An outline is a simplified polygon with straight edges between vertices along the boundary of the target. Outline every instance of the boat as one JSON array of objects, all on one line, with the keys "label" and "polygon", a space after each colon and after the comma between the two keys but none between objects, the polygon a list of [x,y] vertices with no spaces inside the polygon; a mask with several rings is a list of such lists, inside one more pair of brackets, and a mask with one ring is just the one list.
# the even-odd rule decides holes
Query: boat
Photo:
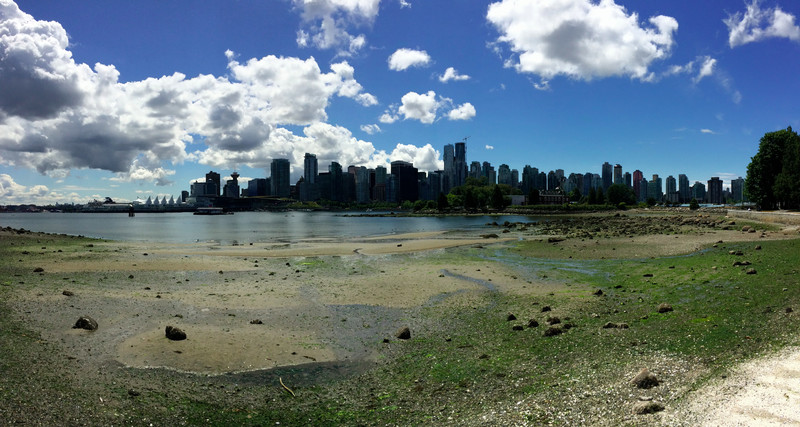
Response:
[{"label": "boat", "polygon": [[194,215],[220,215],[233,214],[233,212],[226,212],[223,208],[219,207],[200,207],[195,210]]}]

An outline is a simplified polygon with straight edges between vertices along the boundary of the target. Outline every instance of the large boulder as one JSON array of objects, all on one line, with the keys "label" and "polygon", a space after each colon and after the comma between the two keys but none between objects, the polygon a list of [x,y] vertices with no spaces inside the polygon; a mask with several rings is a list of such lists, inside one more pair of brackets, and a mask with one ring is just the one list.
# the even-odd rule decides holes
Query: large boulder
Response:
[{"label": "large boulder", "polygon": [[657,377],[646,368],[644,368],[630,381],[638,388],[647,389],[660,385]]},{"label": "large boulder", "polygon": [[165,335],[168,339],[177,341],[180,340],[185,340],[187,337],[185,332],[181,329],[177,327],[170,326],[166,326],[165,331]]},{"label": "large boulder", "polygon": [[98,324],[96,320],[89,316],[85,315],[80,317],[73,326],[74,329],[82,329],[92,331],[96,330],[98,328]]}]

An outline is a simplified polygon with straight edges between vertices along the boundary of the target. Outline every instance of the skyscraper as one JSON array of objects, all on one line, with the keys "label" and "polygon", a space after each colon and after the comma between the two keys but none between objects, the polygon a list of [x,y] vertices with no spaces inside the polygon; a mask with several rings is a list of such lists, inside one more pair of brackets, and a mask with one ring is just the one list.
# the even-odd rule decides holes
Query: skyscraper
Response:
[{"label": "skyscraper", "polygon": [[633,172],[632,180],[632,184],[635,196],[636,196],[638,201],[643,201],[647,199],[645,198],[644,200],[640,198],[641,189],[640,185],[643,178],[643,173],[638,169]]},{"label": "skyscraper", "polygon": [[403,161],[393,161],[391,164],[391,174],[396,187],[396,201],[400,203],[407,201],[413,202],[418,200],[418,170],[411,163]]},{"label": "skyscraper", "polygon": [[305,153],[304,162],[304,177],[306,184],[316,184],[317,180],[318,170],[318,163],[316,155],[314,154]]},{"label": "skyscraper", "polygon": [[678,181],[679,203],[689,203],[691,199],[691,189],[689,185],[688,177],[684,174],[679,174]]},{"label": "skyscraper", "polygon": [[708,203],[713,204],[722,204],[724,200],[723,201],[722,180],[718,177],[712,177],[708,182],[708,192],[707,197]]},{"label": "skyscraper", "polygon": [[734,202],[740,203],[746,200],[743,192],[744,180],[740,177],[731,181],[731,197]]},{"label": "skyscraper", "polygon": [[221,185],[220,174],[212,171],[211,171],[206,174],[205,193],[202,195],[215,196],[219,196],[221,189]]},{"label": "skyscraper", "polygon": [[459,186],[464,185],[466,180],[467,174],[466,151],[466,146],[464,142],[459,142],[455,144],[454,168],[455,176],[455,186]]},{"label": "skyscraper", "polygon": [[601,170],[603,185],[603,192],[607,191],[612,184],[612,166],[609,162],[604,162]]},{"label": "skyscraper", "polygon": [[510,167],[506,164],[500,164],[497,175],[498,177],[498,184],[503,184],[513,186],[512,183],[511,172]]},{"label": "skyscraper", "polygon": [[271,195],[279,197],[290,197],[290,165],[288,159],[273,159],[271,165]]},{"label": "skyscraper", "polygon": [[450,189],[456,186],[455,161],[455,154],[454,147],[451,143],[444,146],[443,158],[444,168],[444,180],[443,185],[445,193],[449,193]]},{"label": "skyscraper", "polygon": [[620,164],[616,164],[613,169],[613,184],[622,184],[624,183],[623,178],[622,166]]},{"label": "skyscraper", "polygon": [[672,203],[678,203],[679,199],[679,193],[677,189],[677,183],[675,179],[671,174],[666,179],[666,200]]}]

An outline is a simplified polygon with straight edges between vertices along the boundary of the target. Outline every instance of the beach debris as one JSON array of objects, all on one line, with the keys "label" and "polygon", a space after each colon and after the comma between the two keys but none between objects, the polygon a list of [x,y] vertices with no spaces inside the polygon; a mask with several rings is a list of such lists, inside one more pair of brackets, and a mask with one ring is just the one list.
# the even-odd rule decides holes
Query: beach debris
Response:
[{"label": "beach debris", "polygon": [[665,409],[663,404],[657,402],[651,401],[645,401],[643,402],[639,402],[635,405],[633,409],[633,413],[637,415],[643,415],[650,414],[662,411]]},{"label": "beach debris", "polygon": [[62,295],[70,297],[70,296],[74,296],[74,292],[68,290],[64,290],[62,293]]},{"label": "beach debris", "polygon": [[176,341],[183,340],[187,339],[186,333],[182,329],[168,325],[165,329],[165,335],[168,339]]},{"label": "beach debris", "polygon": [[564,331],[561,327],[557,326],[550,326],[544,331],[543,336],[548,337],[559,335],[563,333]]},{"label": "beach debris", "polygon": [[750,275],[757,274],[757,271],[753,268],[749,268],[746,270],[746,274]]},{"label": "beach debris", "polygon": [[411,338],[410,328],[406,327],[402,327],[397,331],[395,335],[397,339],[407,340]]},{"label": "beach debris", "polygon": [[94,331],[98,328],[98,324],[96,320],[91,317],[87,315],[83,315],[74,323],[73,329],[82,329],[90,331]]},{"label": "beach debris", "polygon": [[295,393],[289,388],[284,384],[281,377],[279,377],[279,381],[282,388],[294,397],[296,397]]},{"label": "beach debris", "polygon": [[534,319],[530,319],[528,323],[528,327],[530,328],[534,328],[539,326],[539,322]]},{"label": "beach debris", "polygon": [[506,320],[509,321],[513,321],[517,319],[517,317],[512,313],[508,313],[507,316]]},{"label": "beach debris", "polygon": [[255,319],[250,321],[250,324],[259,325],[263,324],[263,322],[259,319]]},{"label": "beach debris", "polygon": [[669,304],[667,303],[661,303],[658,307],[657,309],[658,313],[665,313],[673,311],[673,307]]},{"label": "beach debris", "polygon": [[657,377],[646,368],[642,368],[633,378],[630,382],[638,388],[643,389],[647,389],[660,385]]}]

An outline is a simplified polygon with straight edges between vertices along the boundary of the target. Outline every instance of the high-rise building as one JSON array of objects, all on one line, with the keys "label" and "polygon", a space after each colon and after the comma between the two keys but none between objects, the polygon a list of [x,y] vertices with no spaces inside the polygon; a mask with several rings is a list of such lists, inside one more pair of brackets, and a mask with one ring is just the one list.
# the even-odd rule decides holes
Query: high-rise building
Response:
[{"label": "high-rise building", "polygon": [[656,200],[656,202],[661,202],[663,198],[663,189],[662,180],[657,174],[653,174],[651,180],[648,184],[648,198],[652,198]]},{"label": "high-rise building", "polygon": [[743,190],[744,184],[744,180],[740,177],[731,181],[731,196],[732,200],[736,203],[740,203],[746,201]]},{"label": "high-rise building", "polygon": [[240,192],[240,188],[238,184],[238,178],[240,175],[234,171],[231,175],[232,179],[227,181],[223,192],[223,196],[233,198],[239,198]]},{"label": "high-rise building", "polygon": [[330,200],[334,201],[343,202],[347,201],[347,195],[346,182],[342,166],[337,162],[332,162],[329,166],[329,175],[330,187],[329,192],[330,196]]},{"label": "high-rise building", "polygon": [[677,182],[675,178],[670,174],[666,179],[666,200],[671,203],[679,203],[679,193],[677,189]]},{"label": "high-rise building", "polygon": [[498,179],[497,182],[499,184],[503,184],[507,185],[512,186],[512,182],[511,173],[510,167],[506,164],[500,164],[497,174]]},{"label": "high-rise building", "polygon": [[678,184],[679,202],[682,203],[689,203],[691,199],[691,189],[689,185],[688,177],[684,174],[679,174],[678,180]]},{"label": "high-rise building", "polygon": [[583,185],[581,189],[582,194],[584,195],[588,195],[589,191],[593,190],[593,177],[594,173],[588,172],[583,175]]},{"label": "high-rise building", "polygon": [[627,187],[632,188],[632,176],[630,172],[625,172],[623,176],[624,183]]},{"label": "high-rise building", "polygon": [[692,187],[692,197],[700,203],[704,203],[706,198],[706,190],[705,185],[697,181]]},{"label": "high-rise building", "polygon": [[466,150],[466,144],[463,142],[459,142],[455,144],[454,168],[455,176],[455,186],[461,186],[465,184],[467,173]]},{"label": "high-rise building", "polygon": [[637,169],[633,172],[632,179],[632,185],[634,192],[635,196],[637,197],[637,201],[645,201],[647,198],[643,199],[640,197],[641,189],[640,184],[643,179],[643,172]]},{"label": "high-rise building", "polygon": [[475,178],[476,179],[480,179],[482,175],[482,170],[481,163],[477,161],[473,161],[470,165],[469,172],[469,177]]},{"label": "high-rise building", "polygon": [[290,197],[290,164],[288,159],[273,159],[271,165],[271,195],[279,197]]},{"label": "high-rise building", "polygon": [[443,171],[433,171],[428,174],[428,180],[429,200],[438,200],[439,194],[442,193],[442,186],[444,179],[444,175]]},{"label": "high-rise building", "polygon": [[413,202],[418,200],[418,170],[411,163],[403,161],[393,161],[391,164],[391,175],[396,186],[396,202],[401,203],[405,201],[409,201]]},{"label": "high-rise building", "polygon": [[624,183],[623,178],[623,174],[622,167],[620,164],[616,164],[613,169],[613,183],[616,184],[622,184]]},{"label": "high-rise building", "polygon": [[548,172],[547,177],[547,185],[546,189],[549,191],[553,191],[554,190],[558,187],[559,181],[555,171],[552,170]]},{"label": "high-rise building", "polygon": [[316,184],[317,180],[318,170],[318,163],[316,155],[314,154],[305,153],[304,160],[304,174],[303,176],[307,184]]},{"label": "high-rise building", "polygon": [[455,158],[455,152],[453,144],[446,144],[444,147],[443,157],[444,169],[444,190],[447,194],[452,188],[456,187]]},{"label": "high-rise building", "polygon": [[202,195],[209,196],[219,196],[221,189],[221,183],[220,174],[212,171],[210,171],[205,175],[206,180],[205,191]]},{"label": "high-rise building", "polygon": [[512,169],[511,172],[511,184],[512,188],[518,188],[519,186],[519,171],[516,169]]},{"label": "high-rise building", "polygon": [[604,162],[601,169],[603,186],[603,192],[607,191],[612,184],[612,166],[609,162]]},{"label": "high-rise building", "polygon": [[248,197],[253,197],[264,196],[268,195],[267,186],[267,180],[264,178],[257,178],[248,181],[248,186],[247,193]]},{"label": "high-rise building", "polygon": [[532,190],[537,188],[536,185],[538,174],[538,169],[527,164],[523,169],[522,178],[522,190],[525,195],[528,195]]},{"label": "high-rise building", "polygon": [[648,190],[649,184],[648,182],[645,178],[641,177],[643,178],[639,180],[638,188],[639,186],[639,192],[637,195],[637,200],[640,202],[645,202],[647,201],[649,197]]},{"label": "high-rise building", "polygon": [[718,177],[712,177],[708,182],[708,190],[707,199],[708,203],[718,205],[723,203],[723,188],[721,179]]},{"label": "high-rise building", "polygon": [[387,201],[387,169],[383,166],[377,166],[375,169],[375,176],[374,183],[372,199],[378,201]]},{"label": "high-rise building", "polygon": [[366,167],[362,166],[354,168],[355,198],[356,202],[361,203],[368,203],[370,199],[369,175]]}]

